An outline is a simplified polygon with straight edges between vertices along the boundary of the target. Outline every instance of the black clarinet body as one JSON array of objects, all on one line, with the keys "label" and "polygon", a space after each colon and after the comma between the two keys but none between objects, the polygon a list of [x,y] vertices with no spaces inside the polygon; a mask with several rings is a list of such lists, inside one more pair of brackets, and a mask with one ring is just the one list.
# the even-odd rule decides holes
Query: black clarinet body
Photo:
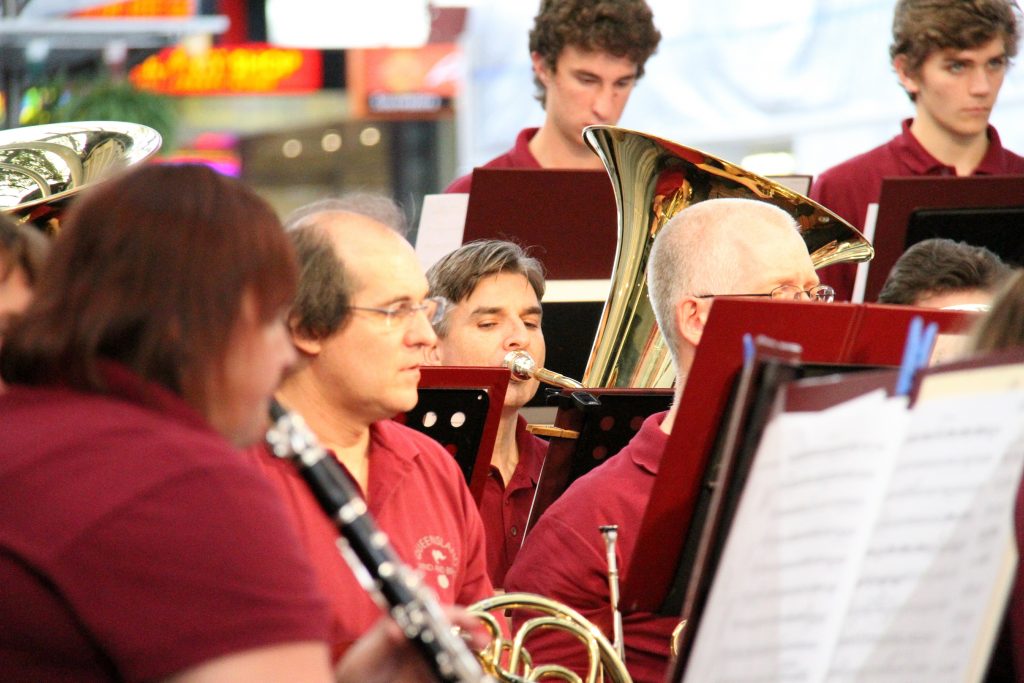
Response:
[{"label": "black clarinet body", "polygon": [[433,592],[421,582],[420,576],[402,561],[368,512],[366,504],[340,465],[322,446],[299,415],[285,411],[275,400],[271,405],[272,424],[265,438],[274,455],[293,462],[323,509],[337,525],[343,542],[339,547],[363,586],[400,626],[406,636],[424,656],[439,680],[448,683],[477,683],[494,680],[486,675],[479,661],[445,616]]}]

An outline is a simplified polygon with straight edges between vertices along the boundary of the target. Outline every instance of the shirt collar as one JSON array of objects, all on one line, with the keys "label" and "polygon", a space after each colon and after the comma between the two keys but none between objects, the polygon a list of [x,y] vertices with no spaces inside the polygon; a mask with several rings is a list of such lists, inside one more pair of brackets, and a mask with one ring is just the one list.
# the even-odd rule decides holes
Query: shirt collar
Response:
[{"label": "shirt collar", "polygon": [[212,427],[202,414],[190,405],[180,396],[162,385],[145,379],[127,367],[114,361],[103,360],[98,363],[98,369],[110,395],[155,411],[167,414],[180,421],[212,431]]},{"label": "shirt collar", "polygon": [[[955,168],[945,165],[925,149],[909,129],[914,119],[907,118],[902,123],[902,133],[897,139],[896,144],[899,150],[899,155],[907,166],[909,172],[914,175],[956,175]],[[999,136],[995,128],[989,124],[987,128],[988,147],[984,156],[978,166],[974,171],[975,175],[989,175],[1001,173],[1003,168],[1002,158],[1003,150]]]},{"label": "shirt collar", "polygon": [[663,455],[668,442],[669,435],[662,431],[661,424],[669,412],[663,411],[647,417],[639,430],[627,447],[630,457],[636,465],[652,474],[656,475]]}]

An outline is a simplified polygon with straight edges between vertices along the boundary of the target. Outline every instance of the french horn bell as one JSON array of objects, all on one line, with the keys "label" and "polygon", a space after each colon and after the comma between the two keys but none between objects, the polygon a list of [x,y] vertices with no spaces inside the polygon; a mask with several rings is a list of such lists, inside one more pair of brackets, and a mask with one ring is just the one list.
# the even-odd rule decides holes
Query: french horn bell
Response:
[{"label": "french horn bell", "polygon": [[866,261],[873,257],[873,247],[856,228],[824,207],[774,181],[700,151],[646,134],[613,126],[599,125],[585,127],[583,137],[601,160],[611,180],[617,206],[618,240],[609,293],[582,382],[587,387],[670,387],[675,379],[668,350],[660,332],[647,294],[646,264],[655,236],[670,219],[686,207],[707,199],[731,197],[766,201],[788,212],[795,220],[816,269],[836,263]]}]

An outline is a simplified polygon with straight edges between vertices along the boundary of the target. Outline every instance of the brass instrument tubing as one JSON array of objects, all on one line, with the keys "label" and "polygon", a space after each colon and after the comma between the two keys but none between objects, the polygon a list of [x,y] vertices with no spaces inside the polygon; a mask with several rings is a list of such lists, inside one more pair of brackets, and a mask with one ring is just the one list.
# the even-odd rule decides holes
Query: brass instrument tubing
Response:
[{"label": "brass instrument tubing", "polygon": [[601,525],[599,529],[605,541],[608,570],[608,578],[610,601],[613,623],[613,645],[621,661],[625,664],[625,655],[622,616],[619,607],[619,572],[615,549],[617,538],[617,525]]}]

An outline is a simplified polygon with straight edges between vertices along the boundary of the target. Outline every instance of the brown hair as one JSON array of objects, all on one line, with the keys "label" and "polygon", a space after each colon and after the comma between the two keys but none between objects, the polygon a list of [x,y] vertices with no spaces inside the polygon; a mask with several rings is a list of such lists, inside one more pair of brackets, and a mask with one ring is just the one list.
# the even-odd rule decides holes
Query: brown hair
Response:
[{"label": "brown hair", "polygon": [[[661,35],[654,25],[652,12],[643,0],[542,0],[540,9],[534,20],[534,26],[529,35],[529,52],[539,54],[550,71],[555,71],[558,58],[565,47],[571,45],[586,51],[604,52],[617,57],[625,57],[636,64],[636,78],[643,77],[646,60],[656,51]],[[537,88],[536,98],[544,105],[546,93],[544,86],[535,75],[534,81]]]},{"label": "brown hair", "polygon": [[49,239],[41,232],[32,226],[16,223],[4,214],[0,213],[0,282],[4,281],[16,267],[21,269],[30,285],[34,284],[41,270],[49,249]]},{"label": "brown hair", "polygon": [[893,42],[890,47],[890,57],[903,56],[906,60],[906,70],[912,75],[916,74],[927,57],[935,51],[950,48],[960,50],[976,48],[997,37],[1003,38],[1007,57],[1012,59],[1017,53],[1019,33],[1018,8],[1009,0],[899,0],[895,8],[892,29]]},{"label": "brown hair", "polygon": [[405,218],[401,208],[388,196],[367,192],[355,192],[336,198],[322,199],[297,209],[285,220],[285,226],[296,252],[301,270],[296,294],[289,315],[289,324],[292,331],[310,339],[323,339],[338,331],[348,319],[350,302],[356,285],[339,257],[331,240],[321,227],[327,221],[347,215],[359,215],[373,220],[405,238]]},{"label": "brown hair", "polygon": [[77,200],[70,210],[26,314],[6,338],[0,356],[0,371],[6,381],[33,384],[64,383],[80,390],[106,392],[98,366],[103,359],[119,362],[144,378],[172,390],[202,412],[206,409],[205,381],[219,372],[247,290],[253,292],[261,321],[271,321],[292,297],[297,271],[293,252],[271,206],[238,181],[218,174],[204,166],[147,166],[99,185]]},{"label": "brown hair", "polygon": [[958,291],[975,289],[989,291],[996,290],[1013,271],[990,249],[942,238],[935,238],[922,241],[912,246],[897,260],[889,274],[878,297],[878,303],[913,305],[923,298]]},{"label": "brown hair", "polygon": [[993,300],[989,311],[973,330],[967,345],[969,351],[979,354],[1013,347],[1024,346],[1024,271],[1017,271]]},{"label": "brown hair", "polygon": [[[545,278],[542,264],[516,243],[502,240],[485,239],[470,242],[448,254],[428,269],[426,275],[429,285],[429,296],[440,296],[454,303],[459,303],[472,295],[481,279],[501,273],[511,273],[523,275],[529,282],[539,301],[543,298],[545,287]],[[446,316],[434,329],[439,338],[447,334],[448,321]]]}]

